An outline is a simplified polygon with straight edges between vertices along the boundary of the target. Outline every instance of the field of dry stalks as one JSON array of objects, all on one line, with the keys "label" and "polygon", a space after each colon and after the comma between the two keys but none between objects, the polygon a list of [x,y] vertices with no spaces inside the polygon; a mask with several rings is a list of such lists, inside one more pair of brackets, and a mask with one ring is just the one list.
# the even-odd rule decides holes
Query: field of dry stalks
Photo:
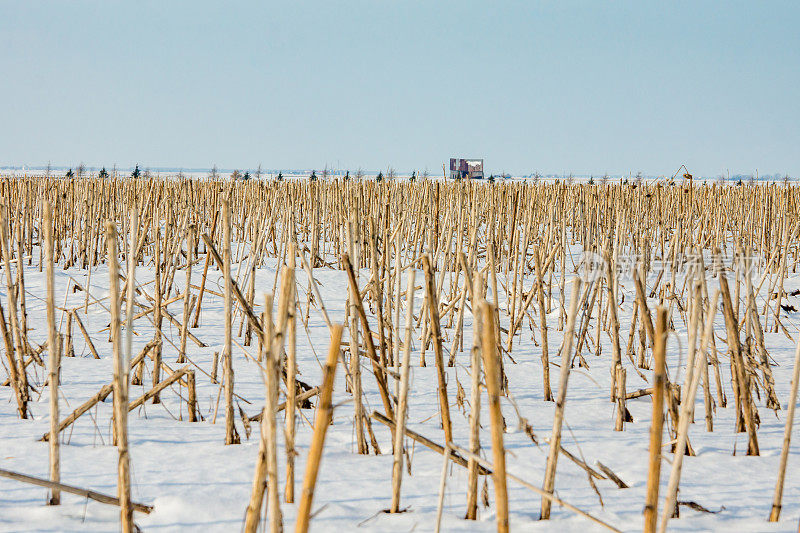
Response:
[{"label": "field of dry stalks", "polygon": [[0,414],[0,530],[113,530],[156,529],[341,531],[676,530],[796,530],[800,515],[798,453],[790,441],[800,366],[799,301],[800,188],[785,184],[726,186],[703,183],[486,183],[391,180],[239,180],[0,178],[0,336],[4,342]]}]

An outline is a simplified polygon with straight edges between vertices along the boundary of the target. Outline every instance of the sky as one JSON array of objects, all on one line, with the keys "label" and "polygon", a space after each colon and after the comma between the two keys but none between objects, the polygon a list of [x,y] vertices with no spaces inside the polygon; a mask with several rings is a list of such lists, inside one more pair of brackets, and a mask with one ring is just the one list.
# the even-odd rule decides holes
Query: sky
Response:
[{"label": "sky", "polygon": [[0,0],[0,165],[66,165],[201,168],[325,168],[440,172],[449,157],[483,157],[487,173],[672,175],[683,163],[695,175],[714,176],[726,173],[777,173],[800,177],[800,2],[641,2],[305,1],[27,1]]}]

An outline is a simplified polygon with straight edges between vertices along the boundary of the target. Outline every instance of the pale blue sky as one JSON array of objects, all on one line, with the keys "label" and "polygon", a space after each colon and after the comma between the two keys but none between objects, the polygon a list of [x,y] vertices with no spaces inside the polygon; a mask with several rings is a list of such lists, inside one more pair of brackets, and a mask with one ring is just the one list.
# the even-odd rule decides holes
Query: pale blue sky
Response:
[{"label": "pale blue sky", "polygon": [[299,168],[427,169],[436,174],[450,155],[485,157],[487,172],[613,174],[641,171],[649,175],[671,174],[683,163],[700,175],[756,171],[800,175],[800,2],[437,2],[372,0],[359,2],[0,1],[0,165],[72,164],[164,167]]}]

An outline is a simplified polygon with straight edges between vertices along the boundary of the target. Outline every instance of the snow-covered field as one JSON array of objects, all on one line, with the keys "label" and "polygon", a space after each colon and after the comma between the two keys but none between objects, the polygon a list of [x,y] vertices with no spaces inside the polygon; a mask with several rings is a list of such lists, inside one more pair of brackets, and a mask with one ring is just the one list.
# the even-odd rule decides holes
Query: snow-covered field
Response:
[{"label": "snow-covered field", "polygon": [[[162,405],[146,404],[128,416],[134,501],[154,505],[151,515],[135,514],[135,521],[144,530],[240,531],[252,486],[259,431],[255,422],[248,440],[238,414],[236,423],[243,444],[224,446],[224,395],[214,422],[220,388],[198,369],[196,390],[203,421],[189,423],[177,386],[162,392]],[[747,433],[734,433],[733,395],[724,352],[723,379],[729,407],[715,409],[713,434],[705,431],[702,389],[698,393],[690,440],[698,456],[685,458],[678,500],[696,502],[716,514],[703,513],[681,505],[680,518],[669,521],[670,530],[796,531],[800,512],[800,453],[796,444],[790,454],[782,515],[779,523],[767,523],[778,466],[795,345],[784,333],[766,333],[765,344],[774,362],[775,386],[783,409],[775,413],[758,400],[761,425],[758,433],[761,457],[746,457]],[[373,426],[383,455],[357,455],[353,426],[353,403],[345,388],[345,374],[339,367],[334,388],[334,423],[329,429],[316,490],[311,527],[313,531],[431,531],[435,525],[443,456],[407,439],[412,473],[403,477],[401,506],[408,512],[393,515],[382,512],[390,506],[392,459],[389,429],[374,421]],[[625,531],[641,531],[647,472],[651,403],[649,395],[627,402],[634,419],[621,433],[613,431],[615,407],[609,400],[611,345],[603,333],[601,360],[584,347],[589,369],[576,367],[570,374],[562,445],[594,467],[599,460],[631,487],[623,490],[608,480],[596,480],[598,495],[589,484],[586,472],[562,456],[557,465],[556,496]],[[526,321],[511,353],[516,363],[506,360],[509,388],[521,414],[532,426],[538,445],[520,428],[512,402],[503,398],[508,471],[540,487],[543,478],[555,403],[542,401],[541,355]],[[119,508],[64,494],[61,506],[46,506],[48,490],[0,477],[0,531],[108,531],[118,529]],[[107,331],[108,268],[103,265],[92,272],[90,301],[98,300],[82,318],[102,358],[93,358],[76,327],[73,336],[76,358],[62,358],[61,419],[112,379],[111,347]],[[111,396],[62,433],[61,482],[112,494],[116,493],[117,451],[111,444]],[[0,387],[0,468],[48,478],[48,444],[38,440],[49,429],[46,369],[33,364],[28,370],[36,390],[30,405],[34,420],[19,420],[11,387]],[[551,521],[539,521],[540,497],[509,479],[510,525],[514,531],[585,531],[603,529],[556,504]],[[467,470],[454,464],[448,468],[442,522],[443,531],[495,531],[494,487],[486,476],[489,506],[479,505],[479,521],[465,521]],[[430,357],[428,367],[412,366],[408,427],[443,445],[444,439],[438,417],[435,368]],[[455,443],[468,446],[469,352],[472,316],[465,312],[465,348],[447,372]],[[298,321],[297,350],[300,379],[313,386],[321,383],[321,362],[327,353],[329,332],[319,311],[312,305],[307,329]],[[206,292],[200,326],[192,331],[207,347],[187,342],[188,358],[198,368],[210,373],[213,353],[222,351],[223,341],[223,299]],[[265,394],[259,367],[235,344],[233,355],[238,406],[252,417],[263,407]],[[46,341],[45,282],[36,260],[25,266],[29,335],[34,346]],[[344,272],[323,268],[314,270],[326,306],[335,323],[343,321],[348,282]],[[74,281],[86,288],[88,270],[56,268],[56,305],[71,308],[84,304],[86,293],[71,290]],[[675,333],[668,338],[667,360],[671,381],[682,383],[687,327],[676,312]],[[314,411],[303,410],[297,433],[297,502],[306,463]],[[634,297],[633,281],[622,279],[621,333],[624,351]],[[558,385],[558,306],[548,318],[554,395]],[[383,409],[369,365],[362,366],[366,410]],[[165,322],[164,360],[174,368],[180,330]],[[275,258],[257,271],[256,294],[273,290]],[[149,321],[136,320],[133,355],[154,336]],[[481,438],[484,456],[491,460],[491,438],[484,392]],[[281,504],[285,529],[293,529],[298,504]],[[306,313],[306,275],[297,269],[300,312]],[[627,391],[651,386],[628,369]],[[222,274],[212,266],[207,282],[210,289],[221,291]],[[672,456],[667,445],[662,468],[662,497]],[[136,270],[137,283],[147,283],[154,275],[146,265]],[[285,457],[282,433],[279,442],[279,473],[283,489]],[[797,338],[796,320],[787,315],[783,320],[790,333]],[[150,387],[131,385],[130,398],[135,399]],[[457,382],[467,391],[463,407],[457,403]],[[179,300],[168,308],[180,321],[183,303]],[[413,361],[418,361],[420,330],[415,331]],[[715,332],[724,335],[724,321],[718,312]],[[800,286],[793,274],[787,281],[787,292]],[[176,293],[182,293],[183,274],[175,275]],[[453,330],[444,329],[445,347],[449,348]],[[193,284],[200,278],[202,263],[194,267]],[[415,310],[422,305],[422,291],[417,289]],[[716,278],[708,278],[710,290],[718,285]],[[360,273],[362,286],[370,273]]]}]

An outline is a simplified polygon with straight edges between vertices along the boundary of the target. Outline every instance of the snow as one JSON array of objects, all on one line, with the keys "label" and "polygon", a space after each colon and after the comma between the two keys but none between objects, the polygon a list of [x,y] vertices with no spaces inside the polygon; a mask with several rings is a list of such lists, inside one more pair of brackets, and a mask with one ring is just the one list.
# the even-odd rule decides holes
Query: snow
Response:
[{"label": "snow", "polygon": [[[247,440],[238,414],[236,422],[243,444],[224,446],[224,396],[214,424],[219,386],[197,371],[197,397],[203,421],[189,423],[176,386],[162,392],[162,405],[147,404],[129,414],[129,427],[134,501],[154,505],[151,515],[136,513],[135,521],[143,530],[231,531],[241,529],[251,488],[258,443],[258,423]],[[681,506],[681,517],[670,521],[670,530],[795,531],[800,517],[800,459],[795,442],[790,455],[781,521],[767,523],[778,465],[795,344],[782,333],[766,333],[765,342],[772,359],[777,393],[784,409],[774,414],[759,399],[761,457],[748,457],[746,433],[736,433],[728,362],[721,353],[728,408],[716,407],[713,434],[705,431],[702,391],[698,391],[695,418],[689,437],[698,456],[685,458],[678,500],[696,502],[718,514],[705,514]],[[337,372],[334,394],[334,423],[329,429],[315,495],[311,527],[313,531],[430,531],[435,525],[442,456],[408,439],[412,476],[403,476],[401,506],[409,511],[394,515],[381,512],[390,506],[392,457],[389,430],[377,422],[372,423],[383,455],[357,455],[353,430],[353,407],[341,366]],[[556,496],[621,529],[640,532],[645,497],[651,405],[649,396],[627,402],[634,419],[622,432],[613,432],[615,406],[609,401],[611,345],[603,333],[601,358],[583,349],[590,368],[574,368],[570,376],[563,436],[564,447],[593,466],[600,460],[631,487],[623,490],[607,480],[596,481],[603,505],[587,481],[585,472],[563,456],[558,461]],[[512,396],[538,438],[538,446],[520,429],[512,404],[504,398],[501,405],[509,428],[505,435],[508,471],[538,486],[542,484],[555,403],[542,401],[540,353],[526,321],[511,353],[517,364],[505,361]],[[106,531],[118,529],[118,508],[64,494],[61,507],[46,506],[47,490],[0,477],[0,531]],[[111,397],[62,433],[61,482],[115,495],[117,452],[110,444]],[[31,400],[32,420],[19,420],[11,387],[0,387],[0,468],[48,478],[48,444],[37,440],[50,428],[45,369],[32,365],[28,371],[40,394]],[[61,419],[112,379],[111,347],[104,329],[110,320],[107,311],[93,304],[83,319],[102,358],[94,360],[75,325],[75,358],[62,358]],[[551,521],[539,521],[540,497],[509,480],[510,522],[513,531],[596,531],[600,527],[555,504]],[[479,521],[464,521],[467,476],[464,467],[449,467],[444,502],[442,531],[494,531],[494,488],[487,477],[490,507],[479,506]],[[435,369],[430,356],[427,367],[412,366],[408,427],[443,445],[438,419]],[[321,314],[312,305],[307,331],[298,320],[297,350],[300,379],[313,386],[321,383],[321,360],[327,352],[329,333]],[[186,353],[194,364],[209,373],[214,351],[221,351],[223,343],[223,299],[206,292],[200,326],[192,332],[208,346],[200,349],[189,340]],[[257,366],[234,345],[235,390],[244,400],[238,405],[252,417],[264,404],[264,386]],[[467,447],[469,404],[456,405],[456,381],[460,381],[469,399],[469,353],[464,351],[447,373],[455,442]],[[45,342],[44,274],[35,263],[24,267],[31,343]],[[329,313],[335,322],[343,321],[347,282],[344,272],[324,268],[313,271]],[[86,287],[88,271],[56,268],[57,305],[80,306],[86,293],[68,290],[72,279]],[[676,312],[676,333],[668,339],[668,365],[672,381],[683,382],[676,374],[685,356],[686,326]],[[297,431],[296,496],[298,503],[312,430],[301,416]],[[558,384],[557,349],[561,341],[556,311],[549,316],[549,340],[554,394]],[[366,412],[383,409],[369,364],[362,367]],[[271,258],[256,273],[256,303],[273,285],[277,263]],[[633,282],[621,279],[625,301],[620,312],[623,351],[631,318]],[[102,265],[93,271],[89,291],[99,299],[108,293],[108,269]],[[153,330],[146,318],[135,321],[134,355],[152,338]],[[483,455],[492,460],[485,392],[481,411]],[[650,386],[635,374],[623,354],[628,391]],[[305,313],[307,278],[298,268],[297,283],[301,312]],[[293,528],[297,505],[281,503],[285,529]],[[661,480],[662,503],[672,454],[665,447]],[[283,493],[285,458],[282,433],[279,442],[279,476]],[[211,267],[208,288],[221,291],[221,273]],[[165,341],[163,359],[175,369],[176,350]],[[137,267],[137,282],[153,280],[152,266]],[[471,317],[469,310],[464,317],[465,348],[471,346]],[[165,321],[165,336],[179,346],[179,330]],[[795,318],[783,317],[791,335],[798,335]],[[182,300],[170,305],[170,312],[181,321]],[[148,385],[130,387],[131,400],[148,390]],[[796,274],[787,279],[787,291],[800,286]],[[724,322],[718,313],[715,330],[724,337]],[[176,291],[183,292],[183,275],[175,275]],[[195,265],[193,284],[199,281],[203,264]],[[445,329],[445,348],[451,346],[452,330]],[[419,361],[418,330],[412,361]],[[302,410],[303,417],[313,421],[314,410]],[[417,290],[415,310],[422,305],[422,292]],[[369,275],[365,270],[360,275],[362,287]],[[709,278],[710,291],[719,282]],[[234,336],[240,324],[234,319]],[[0,292],[5,306],[5,286]]]}]

